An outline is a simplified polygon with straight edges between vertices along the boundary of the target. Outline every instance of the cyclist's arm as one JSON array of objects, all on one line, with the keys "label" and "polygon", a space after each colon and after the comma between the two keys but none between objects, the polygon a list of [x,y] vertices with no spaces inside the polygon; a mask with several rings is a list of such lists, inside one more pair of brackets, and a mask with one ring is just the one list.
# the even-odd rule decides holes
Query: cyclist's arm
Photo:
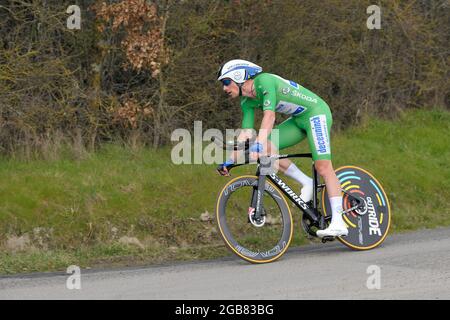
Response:
[{"label": "cyclist's arm", "polygon": [[[242,129],[237,138],[237,142],[243,142],[254,137],[255,133],[254,128],[254,123],[255,111],[254,107],[248,105],[244,99],[241,103],[242,117],[242,123],[241,127]],[[230,154],[230,158],[234,161],[237,161],[238,151],[235,151]]]},{"label": "cyclist's arm", "polygon": [[[241,128],[244,129],[252,129],[254,128],[255,108],[248,104],[250,103],[245,100],[244,99],[241,103],[242,117],[242,123]],[[244,131],[251,132],[251,130],[242,130]]]},{"label": "cyclist's arm", "polygon": [[253,137],[254,133],[254,125],[255,109],[244,102],[241,104],[242,116],[242,123],[241,127],[242,129],[237,139],[240,142],[242,142]]},{"label": "cyclist's arm", "polygon": [[261,124],[259,133],[256,141],[260,143],[264,146],[264,150],[267,150],[267,140],[273,128],[275,121],[276,92],[275,86],[271,83],[266,84],[262,83],[262,89],[261,87],[263,98],[263,109],[264,115]]},{"label": "cyclist's arm", "polygon": [[264,147],[264,150],[267,150],[266,144],[271,131],[272,131],[274,123],[275,123],[275,112],[271,110],[266,110],[265,109],[263,118],[261,124],[260,130],[257,138],[257,142],[261,143]]}]

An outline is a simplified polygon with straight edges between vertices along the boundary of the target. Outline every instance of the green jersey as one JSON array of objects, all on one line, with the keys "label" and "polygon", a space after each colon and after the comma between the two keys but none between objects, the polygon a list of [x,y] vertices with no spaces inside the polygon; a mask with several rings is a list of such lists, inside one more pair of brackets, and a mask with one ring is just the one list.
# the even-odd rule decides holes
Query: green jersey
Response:
[{"label": "green jersey", "polygon": [[269,110],[291,116],[287,120],[275,127],[279,133],[278,139],[273,139],[272,134],[268,137],[279,150],[289,147],[298,143],[307,138],[314,160],[331,160],[330,131],[332,124],[332,116],[329,108],[325,101],[309,90],[292,81],[286,80],[276,75],[268,73],[261,73],[254,78],[254,86],[256,93],[256,98],[241,97],[241,107],[243,114],[242,129],[254,129],[254,115],[256,109]]},{"label": "green jersey", "polygon": [[261,73],[254,78],[254,86],[256,93],[256,98],[241,97],[241,107],[243,114],[242,128],[254,128],[254,110],[257,108],[264,110],[268,110],[296,117],[309,113],[308,111],[318,108],[321,104],[325,103],[321,98],[309,90],[292,81],[284,79],[280,76],[268,73]]}]

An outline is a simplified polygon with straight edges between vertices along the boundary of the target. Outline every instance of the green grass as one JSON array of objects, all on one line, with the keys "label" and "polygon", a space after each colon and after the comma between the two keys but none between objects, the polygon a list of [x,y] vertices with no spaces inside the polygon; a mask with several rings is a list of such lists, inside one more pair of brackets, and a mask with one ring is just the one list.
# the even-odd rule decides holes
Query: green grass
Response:
[{"label": "green grass", "polygon": [[[0,274],[25,272],[63,270],[72,264],[86,267],[146,264],[177,260],[206,259],[229,254],[218,235],[214,220],[205,222],[200,220],[200,215],[207,211],[213,217],[217,194],[228,179],[216,175],[213,165],[175,165],[171,163],[169,147],[156,151],[145,149],[135,151],[116,145],[106,145],[96,152],[87,154],[80,161],[65,154],[53,161],[0,159]],[[382,183],[391,203],[393,218],[391,233],[450,225],[450,170],[446,167],[450,154],[448,133],[450,128],[450,112],[434,110],[415,110],[405,113],[397,121],[372,120],[332,137],[333,163],[335,167],[350,164],[368,169]],[[295,237],[293,245],[308,243],[299,224],[297,211],[295,211]],[[7,248],[14,237],[22,237],[23,246],[15,249]],[[306,141],[282,153],[308,151]],[[118,243],[122,236],[138,238],[138,245]],[[254,166],[248,166],[234,170],[234,176],[240,173],[254,173]],[[310,169],[310,161],[303,159],[295,162],[307,173]]]}]

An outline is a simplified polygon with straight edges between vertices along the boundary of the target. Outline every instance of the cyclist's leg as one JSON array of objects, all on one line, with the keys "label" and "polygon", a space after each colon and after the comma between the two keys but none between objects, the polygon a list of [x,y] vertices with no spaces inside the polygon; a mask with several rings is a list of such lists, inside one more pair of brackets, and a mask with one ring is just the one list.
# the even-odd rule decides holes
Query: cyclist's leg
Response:
[{"label": "cyclist's leg", "polygon": [[[324,103],[317,108],[315,112],[311,113],[305,117],[298,121],[299,126],[305,129],[308,138],[308,142],[312,153],[316,169],[320,175],[324,178],[332,210],[332,229],[337,231],[336,235],[346,235],[346,228],[342,218],[342,198],[340,184],[332,165],[331,156],[331,152],[330,135],[332,123],[332,117],[328,104]],[[334,235],[332,231],[328,233],[323,233],[323,235]]]},{"label": "cyclist's leg", "polygon": [[[269,138],[270,143],[268,152],[271,154],[276,154],[280,150],[294,145],[300,142],[306,138],[306,132],[300,128],[298,126],[294,118],[291,117],[276,127],[275,126],[276,131],[272,132]],[[284,173],[289,177],[294,179],[303,186],[300,196],[306,202],[312,200],[313,188],[313,180],[302,172],[297,166],[288,159],[283,159],[275,162],[275,168],[278,169]]]},{"label": "cyclist's leg", "polygon": [[324,103],[319,109],[319,110],[298,121],[300,126],[306,131],[308,141],[315,165],[316,169],[320,175],[324,178],[330,197],[341,196],[340,185],[332,165],[331,156],[331,149],[330,136],[332,124],[332,116],[329,107]]},{"label": "cyclist's leg", "polygon": [[[281,150],[294,145],[304,140],[307,136],[305,131],[299,128],[294,118],[291,117],[286,120],[277,126],[273,130],[269,137],[269,141],[271,142],[272,154],[273,154]],[[290,160],[286,159],[282,159],[285,160]],[[282,162],[282,160],[279,161]]]}]

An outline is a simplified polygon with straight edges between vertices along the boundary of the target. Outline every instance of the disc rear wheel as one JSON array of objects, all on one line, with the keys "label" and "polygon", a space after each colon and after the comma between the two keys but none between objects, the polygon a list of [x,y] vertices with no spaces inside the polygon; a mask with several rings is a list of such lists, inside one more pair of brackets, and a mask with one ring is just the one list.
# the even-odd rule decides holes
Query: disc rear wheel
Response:
[{"label": "disc rear wheel", "polygon": [[[356,207],[358,207],[345,213],[343,217],[349,231],[348,236],[344,237],[338,237],[338,240],[350,248],[358,250],[366,250],[374,248],[380,245],[385,239],[389,231],[391,220],[391,215],[389,202],[387,196],[378,180],[371,174],[365,170],[355,166],[345,166],[336,170],[336,174],[340,182],[343,192],[343,209],[346,210]],[[325,188],[322,194],[322,204],[324,215],[331,215],[331,208],[329,202],[327,193]]]}]

